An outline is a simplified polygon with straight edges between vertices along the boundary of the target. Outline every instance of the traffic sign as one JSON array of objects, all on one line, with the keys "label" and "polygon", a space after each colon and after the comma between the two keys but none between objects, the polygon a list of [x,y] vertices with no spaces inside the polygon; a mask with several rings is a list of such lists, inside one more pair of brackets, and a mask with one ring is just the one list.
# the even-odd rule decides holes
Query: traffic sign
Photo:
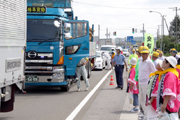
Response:
[{"label": "traffic sign", "polygon": [[132,42],[133,40],[133,36],[127,36],[127,42]]},{"label": "traffic sign", "polygon": [[136,44],[136,41],[132,41],[131,44]]}]

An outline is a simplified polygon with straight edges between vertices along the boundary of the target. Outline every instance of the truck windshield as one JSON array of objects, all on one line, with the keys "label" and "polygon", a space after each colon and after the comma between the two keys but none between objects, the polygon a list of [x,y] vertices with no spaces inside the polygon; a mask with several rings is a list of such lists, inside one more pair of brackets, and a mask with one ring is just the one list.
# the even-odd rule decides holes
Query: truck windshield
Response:
[{"label": "truck windshield", "polygon": [[29,19],[28,21],[27,19],[27,41],[42,41],[46,40],[53,41],[51,40],[57,41],[60,36],[59,37],[58,32],[59,28],[55,27],[54,24],[54,20],[33,20]]},{"label": "truck windshield", "polygon": [[101,47],[101,50],[104,51],[111,51],[112,49],[112,47]]}]

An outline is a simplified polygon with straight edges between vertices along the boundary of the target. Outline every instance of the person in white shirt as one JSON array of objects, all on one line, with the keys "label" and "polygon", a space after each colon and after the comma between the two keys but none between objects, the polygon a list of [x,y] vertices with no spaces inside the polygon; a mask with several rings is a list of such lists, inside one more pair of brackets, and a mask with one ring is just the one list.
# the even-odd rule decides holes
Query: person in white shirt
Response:
[{"label": "person in white shirt", "polygon": [[139,67],[138,81],[139,83],[138,82],[139,86],[139,94],[140,100],[139,98],[140,105],[141,105],[144,112],[144,119],[146,120],[147,118],[147,109],[145,105],[146,101],[146,96],[148,84],[149,78],[150,73],[154,73],[156,70],[155,66],[151,59],[149,57],[149,48],[144,46],[140,53],[141,53],[142,59],[140,60]]},{"label": "person in white shirt", "polygon": [[155,69],[158,63],[158,59],[159,61],[158,56],[159,58],[159,53],[158,52],[154,52],[152,55],[152,58],[154,62],[155,67]]},{"label": "person in white shirt", "polygon": [[165,59],[162,51],[159,51],[159,60],[165,61],[163,60]]},{"label": "person in white shirt", "polygon": [[110,54],[105,52],[104,55],[105,59],[106,57],[107,64],[107,68],[105,68],[109,70],[111,67],[111,63],[110,65],[111,60],[111,56],[109,55]]}]

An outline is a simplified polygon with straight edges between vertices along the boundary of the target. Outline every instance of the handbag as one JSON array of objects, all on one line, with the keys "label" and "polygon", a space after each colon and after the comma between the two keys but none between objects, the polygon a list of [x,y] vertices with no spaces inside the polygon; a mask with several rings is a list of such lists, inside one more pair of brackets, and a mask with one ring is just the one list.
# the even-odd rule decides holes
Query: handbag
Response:
[{"label": "handbag", "polygon": [[131,91],[129,91],[129,103],[132,104],[133,104],[133,92]]}]

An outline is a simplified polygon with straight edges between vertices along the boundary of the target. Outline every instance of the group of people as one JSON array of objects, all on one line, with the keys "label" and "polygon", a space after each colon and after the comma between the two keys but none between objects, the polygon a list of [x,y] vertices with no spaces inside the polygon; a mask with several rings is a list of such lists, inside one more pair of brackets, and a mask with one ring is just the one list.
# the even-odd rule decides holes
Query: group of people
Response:
[{"label": "group of people", "polygon": [[[172,56],[166,57],[163,56],[163,52],[159,50],[154,51],[151,57],[149,54],[150,54],[149,48],[144,46],[140,46],[138,50],[139,51],[136,51],[137,56],[134,54],[135,50],[133,50],[133,54],[131,58],[129,59],[129,63],[131,67],[129,71],[128,81],[127,79],[128,87],[127,92],[132,93],[133,93],[133,104],[134,108],[130,111],[132,112],[136,112],[140,111],[138,114],[142,119],[147,120],[155,120],[158,118],[156,117],[161,117],[165,120],[179,120],[178,112],[180,107],[180,75],[179,77],[180,71],[180,56],[177,55],[177,51],[175,49],[171,49],[170,53],[171,51]],[[140,105],[140,110],[139,108]]]},{"label": "group of people", "polygon": [[[111,68],[115,67],[115,70],[117,86],[116,89],[123,89],[123,72],[125,67],[127,72],[128,70],[128,64],[131,65],[129,70],[127,84],[128,86],[126,91],[133,94],[133,104],[134,108],[130,112],[137,112],[139,111],[138,115],[144,120],[156,120],[157,117],[161,117],[165,120],[167,116],[170,120],[179,120],[178,112],[180,107],[180,56],[177,55],[177,51],[174,48],[170,50],[172,56],[166,57],[163,56],[163,52],[159,50],[155,50],[151,56],[148,47],[144,46],[140,46],[138,50],[132,50],[133,54],[129,58],[129,60],[127,65],[125,59],[125,55],[121,54],[122,48],[120,47],[116,48],[116,55],[113,56]],[[81,90],[80,81],[81,74],[85,79],[86,87],[86,91],[90,87],[87,77],[83,71],[85,71],[85,64],[87,64],[87,60],[83,59],[78,63],[77,70],[78,81],[77,83],[79,92]]]}]

